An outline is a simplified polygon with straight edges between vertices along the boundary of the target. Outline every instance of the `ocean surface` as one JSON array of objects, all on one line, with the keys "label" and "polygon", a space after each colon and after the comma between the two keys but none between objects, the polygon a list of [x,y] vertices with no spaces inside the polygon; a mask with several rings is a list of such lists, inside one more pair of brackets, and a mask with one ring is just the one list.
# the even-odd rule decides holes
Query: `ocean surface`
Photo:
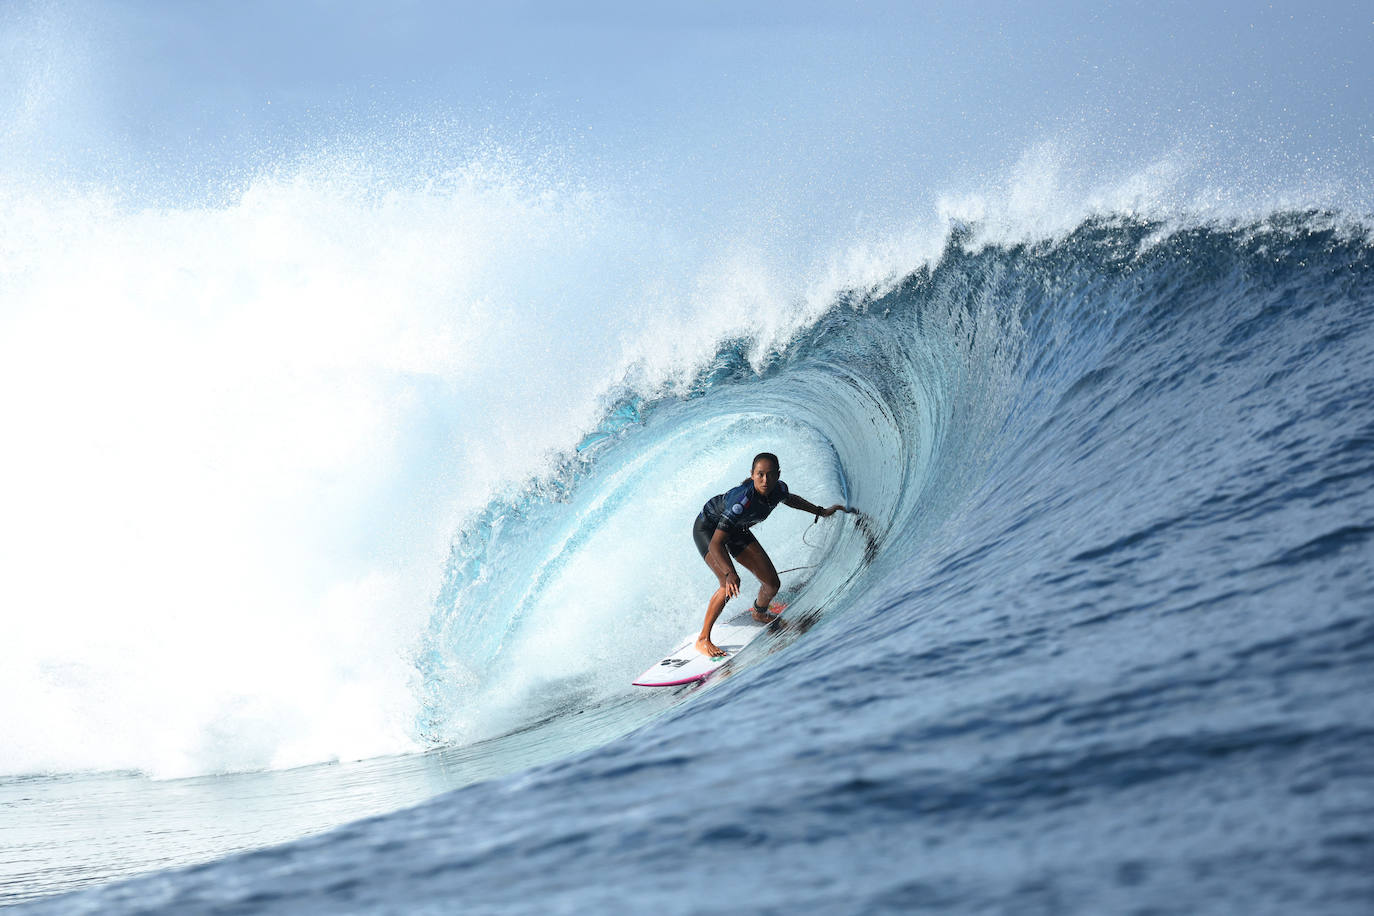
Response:
[{"label": "ocean surface", "polygon": [[[626,381],[608,396],[596,427],[541,477],[493,497],[455,530],[439,591],[412,656],[417,750],[360,762],[154,780],[135,773],[11,776],[0,781],[1,894],[21,912],[668,912],[1365,913],[1374,891],[1374,250],[1366,223],[1315,210],[1188,225],[1108,213],[1052,238],[1016,243],[981,240],[976,226],[953,226],[940,253],[881,289],[847,291],[773,346],[727,338],[685,383],[652,392]],[[863,514],[819,520],[781,508],[756,531],[781,568],[791,612],[816,618],[807,631],[760,640],[703,688],[655,691],[630,687],[634,675],[696,622],[713,583],[693,552],[688,528],[702,498],[744,477],[752,453],[775,450],[790,487],[817,502],[844,501]]]}]

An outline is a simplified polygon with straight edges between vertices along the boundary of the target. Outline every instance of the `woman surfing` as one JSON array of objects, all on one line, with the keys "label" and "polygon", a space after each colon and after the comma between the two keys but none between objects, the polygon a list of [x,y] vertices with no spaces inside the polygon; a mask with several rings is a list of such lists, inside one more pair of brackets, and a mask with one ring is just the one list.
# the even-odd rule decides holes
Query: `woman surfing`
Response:
[{"label": "woman surfing", "polygon": [[839,504],[821,508],[790,492],[780,477],[780,464],[776,455],[764,451],[754,457],[750,477],[737,486],[712,498],[704,505],[693,526],[694,541],[705,562],[718,577],[719,587],[709,600],[704,624],[695,646],[704,656],[719,657],[728,654],[710,641],[711,630],[727,602],[739,594],[740,579],[730,557],[743,564],[761,583],[753,609],[753,619],[765,623],[776,619],[768,609],[780,586],[778,575],[770,558],[749,528],[768,517],[777,505],[781,504],[822,517],[828,517],[837,511],[853,511]]}]

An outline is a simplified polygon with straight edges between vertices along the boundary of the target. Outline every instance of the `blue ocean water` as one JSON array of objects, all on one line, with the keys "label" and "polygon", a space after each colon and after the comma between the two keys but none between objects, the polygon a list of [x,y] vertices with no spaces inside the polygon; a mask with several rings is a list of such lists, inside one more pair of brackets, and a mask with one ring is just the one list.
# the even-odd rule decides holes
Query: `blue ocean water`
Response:
[{"label": "blue ocean water", "polygon": [[[561,912],[620,911],[1365,913],[1374,897],[1374,576],[1374,253],[1367,224],[1339,213],[1279,211],[1245,221],[1173,223],[1107,213],[1043,241],[993,242],[956,225],[939,256],[881,292],[840,295],[812,322],[763,349],[755,339],[726,340],[687,384],[654,389],[627,379],[606,403],[600,427],[531,486],[493,497],[454,536],[440,594],[414,657],[417,732],[431,749],[357,774],[398,805],[467,782],[416,805],[292,842],[29,904],[22,912]],[[689,528],[699,498],[747,474],[747,457],[767,445],[782,456],[784,479],[808,499],[845,501],[863,511],[858,520],[775,516],[757,530],[782,569],[792,610],[818,618],[806,633],[772,639],[701,690],[639,691],[628,681],[693,621],[711,586],[691,551]],[[626,601],[602,601],[609,561],[618,577],[643,580]],[[262,812],[319,790],[290,788],[282,773]],[[59,887],[14,880],[21,895]],[[405,796],[418,768],[431,787]]]}]

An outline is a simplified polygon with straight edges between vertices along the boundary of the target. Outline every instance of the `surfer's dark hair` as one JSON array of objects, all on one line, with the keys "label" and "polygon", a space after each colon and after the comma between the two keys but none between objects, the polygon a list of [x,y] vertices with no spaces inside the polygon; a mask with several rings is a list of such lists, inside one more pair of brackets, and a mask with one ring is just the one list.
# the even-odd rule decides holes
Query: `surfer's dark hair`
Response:
[{"label": "surfer's dark hair", "polygon": [[780,469],[780,462],[778,458],[774,453],[768,452],[761,452],[755,456],[751,464],[751,473],[760,461],[768,460],[772,462],[776,468]]}]

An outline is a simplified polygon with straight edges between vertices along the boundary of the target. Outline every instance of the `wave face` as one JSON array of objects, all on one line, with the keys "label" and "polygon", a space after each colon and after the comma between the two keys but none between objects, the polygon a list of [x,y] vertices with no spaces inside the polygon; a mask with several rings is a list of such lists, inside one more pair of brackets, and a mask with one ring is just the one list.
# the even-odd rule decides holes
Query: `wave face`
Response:
[{"label": "wave face", "polygon": [[492,502],[460,531],[418,664],[424,697],[419,727],[431,741],[463,741],[628,702],[626,681],[699,614],[710,585],[686,530],[700,500],[741,476],[750,454],[772,445],[794,490],[819,501],[842,498],[865,511],[863,524],[776,515],[758,530],[780,567],[812,567],[786,577],[793,607],[820,613],[820,624],[776,653],[760,652],[732,676],[591,752],[298,844],[54,902],[53,910],[222,907],[386,909],[398,900],[499,912],[540,904],[579,912],[649,898],[673,912],[695,912],[701,899],[748,899],[761,910],[1107,912],[1154,908],[1220,912],[1357,911],[1370,894],[1374,649],[1374,370],[1374,275],[1368,230],[1320,213],[1285,214],[1242,225],[1180,227],[1123,217],[1087,221],[1057,240],[995,245],[956,231],[940,257],[882,293],[844,297],[797,336],[766,352],[734,340],[684,389],[619,398],[598,431],[541,486]]}]

